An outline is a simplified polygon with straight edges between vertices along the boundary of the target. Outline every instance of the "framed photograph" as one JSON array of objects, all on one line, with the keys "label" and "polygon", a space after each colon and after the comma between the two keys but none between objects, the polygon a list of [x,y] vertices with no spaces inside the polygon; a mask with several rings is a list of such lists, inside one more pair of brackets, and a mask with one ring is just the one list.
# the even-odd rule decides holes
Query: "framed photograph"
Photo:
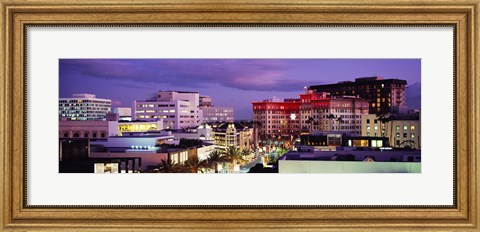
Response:
[{"label": "framed photograph", "polygon": [[1,228],[7,231],[67,230],[117,231],[209,230],[307,231],[328,230],[479,230],[478,177],[479,113],[478,109],[479,13],[480,1],[422,1],[418,3],[399,1],[273,1],[269,2],[233,1],[228,3],[208,1],[141,1],[134,3],[123,1],[14,1],[1,2],[2,41],[0,103],[0,141],[3,156],[0,160]]}]

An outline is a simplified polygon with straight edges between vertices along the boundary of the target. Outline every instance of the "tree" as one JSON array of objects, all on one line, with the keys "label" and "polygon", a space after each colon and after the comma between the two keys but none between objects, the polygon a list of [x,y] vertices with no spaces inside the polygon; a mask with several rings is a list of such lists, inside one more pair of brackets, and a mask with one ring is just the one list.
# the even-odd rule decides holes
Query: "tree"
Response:
[{"label": "tree", "polygon": [[197,155],[191,155],[185,163],[185,168],[192,173],[198,173],[199,170],[200,172],[202,168],[206,168],[208,167],[208,163],[207,160],[200,160]]},{"label": "tree", "polygon": [[329,120],[330,131],[334,130],[332,128],[332,119],[335,119],[337,117],[335,115],[331,114],[330,113],[327,117]]},{"label": "tree", "polygon": [[175,162],[170,160],[171,161],[163,160],[162,158],[160,165],[159,163],[159,168],[160,172],[167,173],[178,173],[183,172],[185,171],[185,167],[179,163]]},{"label": "tree", "polygon": [[231,169],[233,169],[233,166],[236,164],[243,164],[247,162],[241,154],[241,150],[236,147],[230,146],[228,146],[224,154],[225,159],[229,162],[233,164],[232,165]]},{"label": "tree", "polygon": [[337,123],[338,121],[338,125],[337,130],[340,130],[340,124],[345,121],[343,119],[342,117],[338,117],[339,118],[336,118]]},{"label": "tree", "polygon": [[206,165],[210,168],[214,168],[215,169],[215,173],[218,173],[218,164],[225,162],[226,162],[226,160],[222,153],[216,150],[215,150],[213,151],[212,151],[207,159]]},{"label": "tree", "polygon": [[[385,113],[377,113],[376,116],[377,120],[381,122],[381,124],[388,125],[390,126],[390,129],[388,128],[390,133],[389,133],[391,138],[393,138],[392,142],[395,144],[395,137],[393,134],[393,124],[387,122],[393,121],[393,116],[389,114]],[[384,132],[383,129],[382,127],[382,132]],[[389,145],[392,146],[392,144]]]}]

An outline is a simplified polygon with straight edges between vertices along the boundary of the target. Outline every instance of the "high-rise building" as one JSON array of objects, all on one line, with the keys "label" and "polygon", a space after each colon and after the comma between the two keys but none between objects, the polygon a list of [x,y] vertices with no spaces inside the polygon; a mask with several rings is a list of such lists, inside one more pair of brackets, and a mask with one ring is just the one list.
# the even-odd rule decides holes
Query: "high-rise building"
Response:
[{"label": "high-rise building", "polygon": [[131,108],[127,107],[117,107],[114,112],[118,114],[119,116],[119,120],[126,121],[131,121]]},{"label": "high-rise building", "polygon": [[132,106],[132,120],[152,121],[156,121],[159,119],[163,119],[164,127],[166,129],[179,129],[198,126],[201,122],[199,115],[199,94],[195,92],[165,91],[159,91],[156,96],[156,100],[133,101]]},{"label": "high-rise building", "polygon": [[59,98],[59,118],[64,118],[64,120],[78,121],[97,120],[105,120],[107,113],[111,111],[111,99],[106,99],[96,98],[96,95],[92,94],[73,94],[72,98]]},{"label": "high-rise building", "polygon": [[300,111],[301,119],[300,123],[302,128],[306,128],[310,131],[331,131],[348,132],[356,134],[361,134],[361,116],[367,114],[368,114],[369,102],[354,96],[330,96],[330,94],[325,92],[318,92],[314,93],[312,90],[308,90],[305,94],[300,94],[301,104]]},{"label": "high-rise building", "polygon": [[203,115],[203,122],[233,122],[234,120],[234,112],[233,107],[222,107],[213,106],[209,107],[200,107],[201,111]]},{"label": "high-rise building", "polygon": [[309,89],[315,92],[327,92],[334,96],[341,96],[346,95],[353,96],[357,96],[370,102],[369,109],[369,113],[374,114],[387,114],[404,113],[407,111],[406,94],[406,89],[407,81],[398,79],[385,79],[382,77],[374,76],[376,77],[370,77],[356,78],[354,82],[350,81],[345,81],[334,84],[318,85],[309,86]]}]

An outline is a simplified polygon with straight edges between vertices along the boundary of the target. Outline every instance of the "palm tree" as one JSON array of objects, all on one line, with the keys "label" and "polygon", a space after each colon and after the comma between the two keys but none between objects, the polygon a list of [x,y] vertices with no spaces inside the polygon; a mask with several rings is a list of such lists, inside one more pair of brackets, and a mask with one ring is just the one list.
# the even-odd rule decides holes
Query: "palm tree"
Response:
[{"label": "palm tree", "polygon": [[208,163],[207,160],[200,160],[197,155],[191,155],[185,163],[185,168],[192,173],[198,173],[198,171],[201,171],[204,172],[200,169],[208,167]]},{"label": "palm tree", "polygon": [[225,159],[229,162],[232,163],[231,169],[233,169],[233,166],[236,164],[242,164],[246,163],[246,161],[242,155],[240,149],[236,147],[230,146],[228,146],[224,154]]},{"label": "palm tree", "polygon": [[221,153],[217,150],[213,150],[215,151],[212,151],[206,161],[206,163],[207,167],[216,169],[215,170],[215,173],[218,173],[218,164],[225,162],[226,162],[226,160],[222,153]]},{"label": "palm tree", "polygon": [[175,173],[184,172],[185,168],[182,164],[169,160],[169,161],[162,159],[160,164],[159,165],[159,170],[164,173]]},{"label": "palm tree", "polygon": [[338,123],[337,131],[341,130],[340,129],[340,124],[345,121],[343,119],[342,117],[338,117],[337,119],[336,117],[336,120]]},{"label": "palm tree", "polygon": [[[396,136],[392,135],[393,131],[393,124],[386,124],[389,122],[393,120],[393,119],[392,115],[384,113],[377,113],[376,116],[377,120],[379,120],[382,124],[386,125],[390,125],[390,131],[389,129],[390,135],[390,137],[393,138],[393,142],[395,145],[395,137]],[[383,129],[382,127],[382,132],[384,132]],[[392,146],[391,143],[390,146]],[[383,134],[382,135],[383,137]]]},{"label": "palm tree", "polygon": [[327,117],[329,120],[330,131],[332,131],[332,120],[330,119],[334,119],[337,117],[335,115],[331,114],[330,113]]}]

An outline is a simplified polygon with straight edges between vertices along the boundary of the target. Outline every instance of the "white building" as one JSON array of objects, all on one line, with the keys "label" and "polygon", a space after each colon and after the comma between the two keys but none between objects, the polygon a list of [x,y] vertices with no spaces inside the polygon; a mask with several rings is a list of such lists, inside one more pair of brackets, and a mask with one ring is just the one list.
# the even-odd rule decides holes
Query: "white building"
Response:
[{"label": "white building", "polygon": [[131,121],[131,108],[127,107],[119,107],[115,109],[115,113],[117,113],[119,117],[120,120],[125,121]]},{"label": "white building", "polygon": [[199,94],[195,92],[163,91],[159,91],[156,96],[156,100],[137,101],[133,101],[132,106],[132,120],[152,121],[156,121],[163,118],[164,128],[167,129],[178,129],[197,126],[200,124],[199,111]]},{"label": "white building", "polygon": [[234,112],[233,107],[221,107],[214,106],[210,107],[201,107],[201,108],[203,115],[203,122],[233,122],[234,120]]},{"label": "white building", "polygon": [[105,120],[107,113],[111,111],[111,99],[106,99],[96,98],[96,95],[92,94],[73,94],[72,98],[59,98],[59,118],[64,118],[67,120],[76,121],[99,120]]}]

